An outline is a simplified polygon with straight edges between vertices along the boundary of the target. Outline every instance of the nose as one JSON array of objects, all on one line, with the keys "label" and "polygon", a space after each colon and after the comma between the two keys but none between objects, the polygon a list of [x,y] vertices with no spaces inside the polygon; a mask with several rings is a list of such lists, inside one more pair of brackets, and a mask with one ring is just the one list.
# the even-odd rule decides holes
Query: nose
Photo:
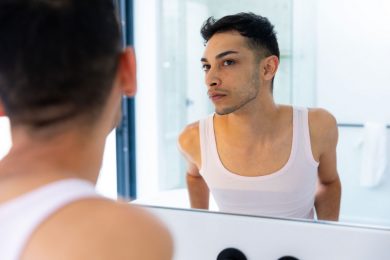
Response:
[{"label": "nose", "polygon": [[211,69],[210,69],[206,75],[205,78],[205,82],[208,88],[214,87],[212,88],[218,88],[221,84],[221,80],[218,74],[215,70]]}]

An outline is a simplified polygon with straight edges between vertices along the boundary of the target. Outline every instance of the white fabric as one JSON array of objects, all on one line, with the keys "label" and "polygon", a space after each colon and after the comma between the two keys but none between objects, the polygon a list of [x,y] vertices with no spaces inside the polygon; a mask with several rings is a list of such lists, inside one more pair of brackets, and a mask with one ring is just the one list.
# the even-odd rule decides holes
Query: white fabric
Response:
[{"label": "white fabric", "polygon": [[72,202],[83,198],[94,197],[98,196],[92,184],[86,181],[78,179],[68,179],[51,183],[0,205],[0,260],[16,260],[18,259],[31,235],[42,222],[59,209]]},{"label": "white fabric", "polygon": [[380,184],[386,169],[387,159],[387,131],[386,124],[377,123],[373,122],[367,122],[364,126],[363,143],[363,147],[361,164],[360,185],[366,187],[374,187]]},{"label": "white fabric", "polygon": [[199,125],[200,135],[201,155],[202,165],[200,171],[210,190],[220,211],[243,214],[266,215],[266,216],[300,218],[314,218],[314,203],[317,179],[317,173],[318,163],[314,160],[311,149],[310,138],[308,123],[308,112],[306,108],[294,108],[293,115],[293,136],[291,152],[287,163],[279,170],[271,174],[263,176],[250,177],[238,175],[229,171],[225,168],[220,160],[217,149],[214,133],[213,121],[214,115],[210,115],[208,118],[201,120]]}]

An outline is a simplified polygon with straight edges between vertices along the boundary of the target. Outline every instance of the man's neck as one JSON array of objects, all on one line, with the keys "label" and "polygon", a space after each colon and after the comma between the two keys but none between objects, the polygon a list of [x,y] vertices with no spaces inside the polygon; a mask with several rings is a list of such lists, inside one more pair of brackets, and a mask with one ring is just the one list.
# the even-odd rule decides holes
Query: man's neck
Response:
[{"label": "man's neck", "polygon": [[18,177],[18,175],[22,175],[27,178],[42,178],[49,181],[57,179],[68,178],[80,178],[88,180],[95,183],[100,169],[103,153],[105,140],[103,136],[92,132],[88,135],[84,132],[82,133],[75,130],[69,131],[53,136],[46,140],[36,140],[30,137],[21,131],[17,130],[13,131],[13,145],[10,151],[0,164],[0,177]]},{"label": "man's neck", "polygon": [[216,115],[215,122],[223,128],[225,132],[229,134],[229,136],[245,136],[249,138],[252,136],[254,137],[265,136],[273,133],[278,126],[281,110],[280,106],[276,105],[272,97],[266,96],[268,97],[260,97],[250,104],[232,113],[225,115]]}]

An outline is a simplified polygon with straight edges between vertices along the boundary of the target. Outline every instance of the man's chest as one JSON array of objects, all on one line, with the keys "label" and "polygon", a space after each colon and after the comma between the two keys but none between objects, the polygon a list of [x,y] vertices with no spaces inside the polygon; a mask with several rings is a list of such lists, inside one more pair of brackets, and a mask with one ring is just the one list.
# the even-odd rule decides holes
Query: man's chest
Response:
[{"label": "man's chest", "polygon": [[276,140],[271,140],[262,144],[254,143],[251,144],[246,141],[246,145],[238,145],[232,142],[220,140],[217,144],[216,147],[219,159],[224,167],[229,171],[236,174],[244,176],[261,176],[271,174],[283,168],[290,158],[292,151],[292,136],[286,135]]}]

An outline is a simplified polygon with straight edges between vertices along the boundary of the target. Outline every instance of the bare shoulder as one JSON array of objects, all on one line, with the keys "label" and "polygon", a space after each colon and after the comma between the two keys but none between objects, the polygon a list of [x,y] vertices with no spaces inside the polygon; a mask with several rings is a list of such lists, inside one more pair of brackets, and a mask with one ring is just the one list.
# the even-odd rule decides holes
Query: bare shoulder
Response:
[{"label": "bare shoulder", "polygon": [[[143,259],[148,260],[167,259],[172,259],[172,240],[168,231],[159,220],[142,208],[131,206],[123,202],[112,201],[107,199],[85,199],[71,204],[63,208],[51,217],[39,228],[25,252],[27,257],[22,259],[55,259],[56,254],[60,252],[64,259]],[[54,238],[61,238],[57,242]]]},{"label": "bare shoulder", "polygon": [[308,113],[309,119],[309,123],[310,133],[311,137],[314,142],[322,144],[321,146],[327,145],[336,146],[338,139],[338,131],[336,118],[332,114],[326,110],[321,108],[310,108]]},{"label": "bare shoulder", "polygon": [[200,159],[200,149],[199,128],[199,123],[198,121],[193,123],[186,126],[180,134],[178,139],[179,147],[179,148],[183,154],[189,161],[194,163],[196,162],[198,163]]},{"label": "bare shoulder", "polygon": [[[92,231],[96,237],[100,237],[98,245],[101,239],[106,240],[101,245],[101,249],[98,256],[106,255],[101,259],[123,259],[139,259],[172,259],[172,241],[168,231],[158,219],[141,208],[129,205],[123,202],[117,202],[106,200],[95,207],[99,214],[97,219],[96,214],[90,213],[90,219],[94,219],[96,228]],[[116,257],[113,257],[114,250],[117,253]]]},{"label": "bare shoulder", "polygon": [[337,123],[336,119],[331,113],[324,109],[320,108],[310,108],[308,114],[309,112],[309,122],[311,129],[318,131],[325,130],[325,132],[333,131],[337,130]]},{"label": "bare shoulder", "polygon": [[180,147],[184,152],[191,150],[194,145],[195,144],[199,144],[199,122],[197,121],[186,126],[180,134],[178,139]]}]

